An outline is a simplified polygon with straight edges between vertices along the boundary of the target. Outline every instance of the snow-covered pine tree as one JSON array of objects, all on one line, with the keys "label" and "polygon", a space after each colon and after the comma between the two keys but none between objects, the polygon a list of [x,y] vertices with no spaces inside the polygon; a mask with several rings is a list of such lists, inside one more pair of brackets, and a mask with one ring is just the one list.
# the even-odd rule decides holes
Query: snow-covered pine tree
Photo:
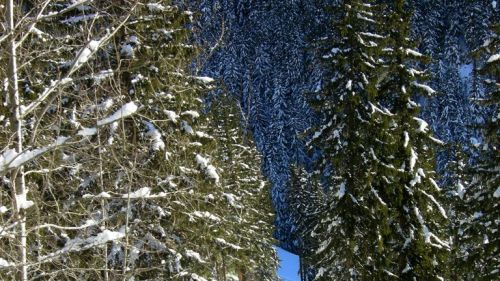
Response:
[{"label": "snow-covered pine tree", "polygon": [[221,187],[213,191],[209,200],[216,205],[215,209],[222,219],[219,229],[213,231],[214,242],[218,245],[216,256],[217,261],[224,272],[238,276],[239,280],[257,280],[270,281],[277,280],[276,272],[277,258],[274,248],[273,230],[274,216],[271,203],[271,190],[261,173],[261,158],[255,147],[248,130],[244,125],[241,117],[243,112],[238,101],[227,94],[216,95],[211,105],[212,129],[211,135],[215,137],[217,141],[214,159],[222,171]]},{"label": "snow-covered pine tree", "polygon": [[[439,32],[443,25],[444,6],[447,6],[442,3],[438,3],[432,0],[415,0],[413,1],[408,1],[413,3],[412,7],[414,12],[412,16],[412,36],[414,39],[419,41],[419,47],[421,51],[433,57],[439,54],[441,43],[440,45],[440,40],[443,35]],[[390,3],[390,0],[385,2]]]},{"label": "snow-covered pine tree", "polygon": [[[316,280],[344,279],[349,280],[386,280],[392,278],[438,280],[446,273],[444,261],[449,245],[442,236],[445,230],[446,213],[437,200],[439,196],[439,189],[435,182],[433,145],[436,140],[431,137],[427,123],[418,117],[418,105],[411,100],[415,92],[434,92],[427,86],[420,83],[425,73],[416,69],[415,61],[426,61],[425,57],[412,49],[413,45],[409,38],[409,15],[405,10],[404,1],[397,1],[389,6],[383,25],[376,24],[377,18],[367,9],[376,9],[372,5],[346,1],[341,12],[356,11],[345,16],[338,29],[343,36],[338,39],[341,46],[334,46],[335,53],[332,58],[339,73],[317,98],[322,105],[322,126],[313,136],[312,144],[323,150],[319,181],[326,176],[330,189],[330,199],[328,210],[313,229],[313,234],[321,243],[312,255],[313,265],[317,271]],[[324,98],[328,90],[339,95],[335,100]],[[325,169],[331,162],[332,168]],[[371,23],[371,30],[365,23]]]},{"label": "snow-covered pine tree", "polygon": [[468,96],[466,82],[461,79],[459,75],[458,65],[447,60],[439,60],[434,79],[435,89],[439,92],[436,96],[428,99],[423,114],[430,123],[433,130],[437,137],[450,145],[442,147],[437,159],[437,166],[438,170],[443,176],[445,182],[451,174],[445,170],[446,164],[453,159],[453,145],[458,144],[464,144],[463,148],[468,149],[467,145],[472,137],[472,130],[473,116],[470,114],[468,106],[471,102]]},{"label": "snow-covered pine tree", "polygon": [[500,264],[498,257],[500,253],[499,244],[499,226],[500,208],[499,204],[500,190],[500,155],[499,151],[500,117],[499,105],[500,101],[500,52],[500,25],[496,23],[493,27],[494,32],[481,47],[472,53],[479,59],[485,56],[485,62],[479,71],[485,78],[485,87],[487,91],[486,98],[477,102],[487,108],[488,118],[483,124],[479,124],[483,132],[484,142],[480,147],[479,156],[477,162],[472,169],[473,178],[465,193],[465,199],[469,208],[468,217],[464,228],[461,249],[463,253],[462,259],[468,267],[473,272],[472,279],[477,280],[493,280],[500,276],[499,268]]},{"label": "snow-covered pine tree", "polygon": [[391,275],[390,261],[393,256],[380,237],[388,227],[387,206],[378,195],[379,184],[385,176],[380,172],[385,168],[378,163],[384,159],[376,158],[375,153],[382,153],[384,139],[378,137],[386,137],[381,130],[389,125],[387,118],[392,114],[382,105],[376,86],[382,70],[378,57],[382,51],[383,36],[376,34],[381,23],[377,21],[382,11],[380,6],[375,6],[373,1],[344,1],[340,8],[334,10],[339,21],[335,23],[333,35],[325,45],[329,52],[324,57],[331,68],[334,68],[334,75],[313,100],[320,117],[320,126],[311,138],[310,149],[320,149],[322,154],[319,159],[313,181],[324,186],[324,191],[328,196],[327,205],[318,217],[310,231],[317,247],[310,258],[312,265],[317,272],[315,280],[384,280]]},{"label": "snow-covered pine tree", "polygon": [[451,251],[449,256],[450,274],[449,278],[452,280],[474,280],[474,270],[470,266],[463,258],[467,252],[467,235],[465,231],[469,226],[468,219],[470,216],[470,209],[468,206],[465,194],[470,183],[471,175],[469,167],[469,158],[460,144],[451,145],[448,150],[451,156],[445,168],[446,172],[449,173],[448,180],[442,185],[445,192],[450,223],[449,226]]},{"label": "snow-covered pine tree", "polygon": [[449,247],[446,235],[447,225],[447,215],[440,203],[440,188],[436,185],[434,166],[435,160],[434,147],[441,142],[433,138],[426,122],[418,117],[419,105],[412,100],[419,94],[431,95],[436,92],[422,82],[426,73],[415,68],[427,61],[425,56],[414,50],[415,44],[410,38],[410,16],[404,0],[396,0],[388,6],[387,16],[381,33],[388,37],[388,43],[384,51],[384,63],[387,67],[387,72],[380,84],[379,90],[390,110],[389,129],[385,132],[387,141],[384,145],[385,152],[377,150],[374,157],[381,159],[381,164],[394,171],[383,175],[385,183],[379,182],[378,196],[386,203],[388,228],[381,234],[381,238],[394,255],[389,268],[396,277],[406,280],[418,279],[433,280],[441,280],[447,274],[446,257]]},{"label": "snow-covered pine tree", "polygon": [[311,237],[310,229],[320,220],[324,214],[328,195],[325,194],[321,184],[313,184],[317,182],[311,181],[312,174],[307,172],[304,167],[293,165],[291,169],[286,201],[289,207],[290,216],[293,220],[290,236],[292,245],[297,254],[300,258],[300,278],[305,281],[314,279],[314,269],[312,266],[308,249],[316,248],[320,242],[315,237]]},{"label": "snow-covered pine tree", "polygon": [[301,93],[305,91],[310,91],[317,85],[309,81],[317,81],[320,76],[318,64],[314,63],[313,56],[306,40],[314,28],[322,32],[321,13],[315,13],[316,9],[324,1],[298,1],[292,0],[272,1],[224,0],[205,0],[201,1],[190,1],[194,5],[199,5],[202,14],[199,26],[201,31],[197,38],[210,47],[201,59],[208,59],[204,65],[204,73],[220,79],[228,92],[238,97],[245,113],[245,121],[251,131],[259,150],[262,154],[263,172],[273,186],[273,202],[276,208],[277,229],[276,237],[282,241],[289,241],[290,217],[284,200],[289,169],[289,163],[306,158],[302,142],[297,136],[310,125],[313,118],[305,98]]}]

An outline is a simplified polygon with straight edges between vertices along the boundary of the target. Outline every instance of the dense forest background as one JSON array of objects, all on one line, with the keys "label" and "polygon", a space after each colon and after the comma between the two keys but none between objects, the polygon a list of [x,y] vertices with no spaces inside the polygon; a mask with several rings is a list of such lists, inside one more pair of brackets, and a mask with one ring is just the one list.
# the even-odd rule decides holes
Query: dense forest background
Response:
[{"label": "dense forest background", "polygon": [[[239,98],[259,149],[263,154],[263,171],[273,184],[273,199],[277,212],[277,236],[285,248],[295,252],[293,224],[286,200],[290,173],[289,166],[294,163],[311,164],[311,156],[306,153],[302,133],[317,121],[307,102],[307,94],[318,91],[327,77],[321,63],[322,50],[315,42],[331,31],[332,16],[327,7],[338,7],[342,1],[203,1],[193,6],[199,8],[201,15],[199,29],[202,42],[212,47],[206,57],[208,61],[203,67],[203,72],[218,79],[223,87]],[[478,69],[479,61],[469,54],[482,45],[492,33],[490,26],[499,19],[499,8],[495,1],[454,0],[450,1],[416,0],[407,2],[411,12],[412,39],[417,42],[419,51],[431,57],[431,62],[427,67],[432,77],[428,84],[441,94],[431,99],[422,98],[418,101],[423,105],[422,116],[432,127],[437,137],[451,145],[460,144],[466,148],[480,143],[480,134],[475,126],[476,122],[482,120],[487,113],[474,100],[484,96],[484,88]],[[450,161],[450,151],[442,150],[439,159],[439,170],[445,173],[445,164]]]}]

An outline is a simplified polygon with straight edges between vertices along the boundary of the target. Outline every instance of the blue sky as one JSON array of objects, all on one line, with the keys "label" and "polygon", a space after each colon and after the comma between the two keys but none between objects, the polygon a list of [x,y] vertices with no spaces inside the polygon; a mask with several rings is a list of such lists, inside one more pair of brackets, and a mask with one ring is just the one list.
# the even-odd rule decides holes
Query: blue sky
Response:
[{"label": "blue sky", "polygon": [[280,260],[280,266],[278,270],[278,275],[285,281],[300,281],[299,275],[298,270],[299,272],[299,257],[288,252],[280,248],[277,248],[278,255]]}]

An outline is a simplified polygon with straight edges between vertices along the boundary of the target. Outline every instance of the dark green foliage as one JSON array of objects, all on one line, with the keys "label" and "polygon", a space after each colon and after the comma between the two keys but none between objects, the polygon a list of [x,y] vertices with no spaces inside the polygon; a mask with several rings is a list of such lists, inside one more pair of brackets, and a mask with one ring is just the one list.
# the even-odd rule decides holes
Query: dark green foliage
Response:
[{"label": "dark green foliage", "polygon": [[[493,28],[494,34],[478,49],[473,52],[474,55],[482,55],[486,61],[479,71],[486,77],[485,84],[488,93],[485,99],[478,102],[487,108],[489,115],[485,123],[480,125],[483,130],[484,141],[479,147],[479,158],[472,169],[472,179],[466,190],[464,199],[467,205],[465,224],[461,232],[461,243],[457,244],[459,251],[464,254],[460,256],[465,266],[473,272],[472,277],[476,280],[494,280],[500,276],[499,245],[499,226],[500,208],[499,204],[500,190],[500,163],[499,142],[500,128],[499,117],[500,89],[499,85],[500,69],[500,60],[499,56],[500,46],[500,25],[496,24]],[[470,277],[471,273],[465,272],[464,277]]]},{"label": "dark green foliage", "polygon": [[430,95],[435,91],[420,83],[425,79],[422,71],[416,70],[416,64],[429,61],[426,57],[413,50],[414,46],[409,39],[409,14],[405,9],[403,0],[384,7],[357,1],[346,1],[337,12],[343,17],[335,26],[336,40],[331,43],[332,51],[324,57],[335,67],[336,73],[314,100],[321,117],[321,125],[312,137],[311,147],[323,150],[313,181],[326,186],[324,191],[328,197],[328,206],[322,214],[317,216],[311,235],[319,246],[311,254],[312,263],[317,272],[316,280],[388,280],[392,278],[438,280],[447,273],[444,263],[449,246],[444,235],[447,215],[439,203],[439,189],[435,182],[433,147],[437,141],[431,137],[427,123],[418,118],[419,107],[412,99],[418,92]]}]

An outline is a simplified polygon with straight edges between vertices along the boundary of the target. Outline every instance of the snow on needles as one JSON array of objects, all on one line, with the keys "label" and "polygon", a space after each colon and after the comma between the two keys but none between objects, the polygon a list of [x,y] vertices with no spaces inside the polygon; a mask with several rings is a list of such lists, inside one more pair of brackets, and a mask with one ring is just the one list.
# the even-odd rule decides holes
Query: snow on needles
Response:
[{"label": "snow on needles", "polygon": [[200,167],[200,168],[204,170],[205,173],[209,178],[214,180],[217,185],[219,182],[219,176],[216,171],[216,169],[213,165],[209,164],[209,160],[198,154],[197,154],[195,158],[197,163]]},{"label": "snow on needles", "polygon": [[[111,115],[103,119],[97,121],[97,126],[101,126],[109,124],[114,122],[118,120],[132,115],[137,111],[138,107],[134,102],[130,102],[124,105],[118,110]],[[77,135],[84,136],[91,136],[96,134],[98,130],[94,127],[91,128],[83,128],[79,131],[78,131]]]},{"label": "snow on needles", "polygon": [[101,43],[101,41],[97,40],[91,40],[87,45],[87,46],[82,49],[79,54],[75,60],[74,65],[74,67],[78,67],[82,64],[87,62],[92,54],[98,49]]},{"label": "snow on needles", "polygon": [[57,138],[55,142],[47,146],[31,150],[26,150],[19,153],[12,149],[8,149],[1,154],[0,155],[0,172],[19,167],[27,162],[48,151],[62,145],[70,138],[61,136]]},{"label": "snow on needles", "polygon": [[210,77],[199,76],[194,78],[198,79],[197,80],[206,84],[214,82],[214,79]]},{"label": "snow on needles", "polygon": [[490,63],[500,60],[500,53],[496,54],[495,54],[489,57],[487,61],[487,63]]},{"label": "snow on needles", "polygon": [[151,122],[146,122],[145,120],[144,124],[145,124],[147,128],[147,133],[146,131],[145,136],[152,140],[152,150],[157,151],[166,149],[165,148],[165,144],[163,140],[162,141],[162,136],[160,132]]},{"label": "snow on needles", "polygon": [[498,187],[494,193],[493,195],[495,198],[499,198],[500,196],[500,187]]},{"label": "snow on needles", "polygon": [[206,262],[202,259],[200,254],[194,251],[188,249],[187,251],[186,249],[185,255],[190,258],[199,262],[200,263],[204,263]]},{"label": "snow on needles", "polygon": [[428,126],[429,126],[427,122],[422,119],[421,119],[417,117],[412,118],[416,121],[417,121],[419,128],[418,126],[417,132],[424,133],[426,133],[428,130]]},{"label": "snow on needles", "polygon": [[91,236],[83,239],[81,238],[77,238],[68,240],[63,248],[57,251],[44,256],[39,257],[39,261],[43,261],[48,259],[52,259],[65,253],[81,251],[97,246],[105,244],[110,241],[118,240],[125,237],[124,231],[111,231],[106,229],[95,236]]},{"label": "snow on needles", "polygon": [[120,119],[127,117],[133,114],[137,111],[138,107],[134,102],[130,102],[124,105],[117,111],[110,116],[98,121],[97,122],[97,126],[100,126],[108,124]]},{"label": "snow on needles", "polygon": [[129,194],[126,194],[121,197],[125,198],[145,198],[149,196],[151,192],[151,188],[147,187],[142,187],[144,188],[141,188],[136,191]]},{"label": "snow on needles", "polygon": [[418,83],[416,82],[411,83],[416,87],[420,89],[425,91],[429,96],[431,96],[437,92],[430,87],[430,86],[423,84]]},{"label": "snow on needles", "polygon": [[148,3],[147,5],[148,9],[152,12],[162,12],[166,10],[166,7],[161,4],[157,3]]}]

